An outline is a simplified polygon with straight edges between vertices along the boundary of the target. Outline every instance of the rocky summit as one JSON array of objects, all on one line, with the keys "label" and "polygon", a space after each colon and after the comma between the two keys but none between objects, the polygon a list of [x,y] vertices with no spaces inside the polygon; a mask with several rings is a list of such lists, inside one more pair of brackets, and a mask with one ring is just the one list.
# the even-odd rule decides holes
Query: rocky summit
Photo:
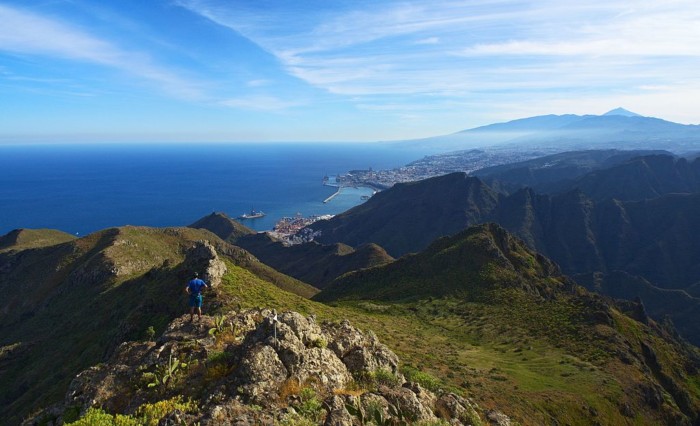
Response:
[{"label": "rocky summit", "polygon": [[[434,393],[406,380],[399,370],[399,358],[371,332],[364,333],[346,321],[317,323],[316,318],[289,311],[278,314],[268,309],[251,309],[190,321],[188,314],[173,320],[156,341],[126,342],[119,346],[109,361],[84,370],[73,379],[62,403],[48,408],[22,424],[26,425],[89,424],[221,425],[288,424],[359,425],[371,423],[384,425],[416,424],[433,425],[448,424],[453,425],[482,424],[479,407],[472,401],[450,392]],[[491,424],[510,425],[508,417],[494,409],[481,413]]]}]

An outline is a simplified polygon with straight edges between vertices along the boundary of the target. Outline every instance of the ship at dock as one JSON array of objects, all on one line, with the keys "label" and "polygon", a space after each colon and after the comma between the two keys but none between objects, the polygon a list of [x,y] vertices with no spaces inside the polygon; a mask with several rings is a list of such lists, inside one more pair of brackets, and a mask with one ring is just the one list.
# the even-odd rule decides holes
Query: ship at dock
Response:
[{"label": "ship at dock", "polygon": [[238,217],[238,218],[243,220],[250,219],[254,219],[263,217],[267,214],[261,211],[257,211],[253,209],[248,213],[245,213]]}]

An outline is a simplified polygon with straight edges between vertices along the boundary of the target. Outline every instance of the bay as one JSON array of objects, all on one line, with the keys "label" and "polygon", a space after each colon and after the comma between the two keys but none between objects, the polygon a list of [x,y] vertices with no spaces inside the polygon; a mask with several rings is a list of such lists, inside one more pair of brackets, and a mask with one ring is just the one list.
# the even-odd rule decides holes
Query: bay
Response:
[{"label": "bay", "polygon": [[113,226],[138,225],[159,227],[187,225],[214,211],[237,217],[253,209],[265,211],[266,217],[244,221],[245,225],[257,230],[269,230],[282,216],[338,214],[362,202],[361,197],[372,193],[366,188],[347,188],[329,202],[322,202],[337,189],[322,185],[323,176],[343,173],[353,169],[384,169],[398,167],[421,157],[423,152],[379,144],[321,143],[240,143],[228,144],[62,144],[0,145],[0,236],[16,228],[49,228],[82,235]]}]

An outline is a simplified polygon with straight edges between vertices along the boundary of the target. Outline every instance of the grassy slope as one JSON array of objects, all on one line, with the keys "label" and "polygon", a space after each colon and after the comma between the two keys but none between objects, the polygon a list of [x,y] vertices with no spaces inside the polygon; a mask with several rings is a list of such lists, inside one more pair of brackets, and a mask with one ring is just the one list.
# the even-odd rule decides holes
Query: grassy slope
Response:
[{"label": "grassy slope", "polygon": [[[549,416],[574,424],[590,424],[595,417],[604,424],[678,422],[681,410],[695,417],[700,410],[700,391],[697,386],[698,372],[690,364],[697,364],[697,351],[679,343],[657,325],[647,326],[624,315],[614,306],[557,276],[550,263],[526,249],[523,244],[486,225],[437,242],[423,253],[403,258],[392,264],[346,276],[317,296],[325,300],[341,299],[340,306],[355,306],[385,317],[388,325],[401,318],[408,323],[376,330],[409,360],[439,372],[454,385],[461,385],[473,390],[476,397],[487,407],[497,407],[527,423],[549,422]],[[651,409],[656,395],[665,401],[658,410]],[[384,300],[382,305],[365,299]]]},{"label": "grassy slope", "polygon": [[0,237],[0,253],[12,250],[17,251],[33,248],[40,248],[55,245],[74,240],[76,237],[61,231],[49,229],[17,229]]},{"label": "grassy slope", "polygon": [[190,267],[184,264],[186,250],[200,240],[212,241],[222,256],[237,264],[239,269],[256,278],[308,297],[316,293],[316,289],[272,270],[243,250],[226,244],[208,231],[185,228],[158,229],[138,227],[126,227],[105,230],[74,241],[46,248],[22,251],[10,258],[11,269],[0,275],[0,293],[5,294],[0,311],[0,420],[0,424],[16,424],[22,414],[61,399],[70,380],[81,370],[102,360],[122,341],[142,338],[150,325],[160,333],[170,320],[186,311],[186,299],[182,290],[191,272]]},{"label": "grassy slope", "polygon": [[[455,389],[475,399],[484,408],[494,408],[505,412],[524,425],[550,423],[554,417],[562,424],[583,425],[596,424],[656,424],[670,421],[662,412],[650,410],[642,404],[636,386],[645,380],[637,365],[629,366],[612,357],[609,352],[618,348],[609,340],[640,334],[640,340],[628,340],[638,353],[641,340],[652,338],[658,353],[670,358],[667,365],[683,362],[675,357],[678,348],[661,338],[649,336],[649,331],[639,323],[618,312],[614,312],[615,327],[591,326],[601,331],[591,334],[589,325],[581,325],[581,318],[590,314],[584,306],[571,302],[553,301],[541,304],[526,300],[528,296],[514,292],[512,302],[527,309],[515,309],[503,304],[465,303],[463,299],[449,297],[408,302],[345,301],[328,306],[291,295],[257,279],[244,271],[231,267],[222,290],[222,297],[245,307],[272,307],[279,310],[292,309],[327,320],[349,319],[361,328],[372,330],[399,355],[405,364],[440,378],[445,388]],[[634,417],[625,417],[620,411],[625,403],[634,411]],[[696,388],[694,396],[696,402],[700,395]],[[671,396],[666,395],[669,404],[673,404]]]},{"label": "grassy slope", "polygon": [[[214,296],[207,296],[209,314],[235,307],[271,307],[280,310],[289,309],[316,315],[322,320],[349,319],[363,330],[372,330],[400,356],[405,364],[441,378],[443,384],[477,400],[482,407],[499,409],[523,424],[544,424],[555,418],[562,424],[645,424],[672,423],[673,397],[665,392],[667,411],[653,411],[641,401],[642,384],[649,379],[644,374],[642,361],[633,355],[642,353],[642,343],[653,347],[664,373],[675,377],[685,360],[676,344],[615,310],[610,310],[610,324],[600,323],[588,305],[573,296],[544,300],[533,292],[499,290],[497,300],[486,292],[478,301],[472,302],[446,293],[438,298],[428,296],[401,301],[351,300],[325,305],[288,292],[270,283],[266,277],[249,269],[255,260],[239,253],[226,259],[228,270]],[[79,299],[55,300],[46,315],[32,317],[10,334],[5,334],[11,327],[1,330],[2,342],[25,342],[27,326],[53,333],[50,344],[37,340],[10,371],[2,371],[3,396],[11,384],[18,383],[26,396],[3,413],[4,418],[22,408],[43,405],[62,396],[75,370],[91,365],[102,359],[104,348],[117,341],[142,337],[149,324],[160,331],[169,317],[183,312],[179,285],[173,286],[173,278],[184,273],[176,255],[168,268],[161,268],[95,289],[85,288]],[[176,253],[178,242],[163,236],[165,243],[148,238],[137,247],[152,255]],[[96,235],[76,242],[93,256],[114,245],[110,242],[115,236]],[[698,375],[688,374],[682,385],[689,389],[694,405],[699,399]],[[133,246],[121,243],[112,255],[126,257],[119,260],[122,264],[133,255]],[[508,277],[490,268],[484,273],[497,281]],[[620,411],[626,403],[634,413],[632,417],[625,417]],[[84,309],[79,316],[61,315],[77,307]],[[622,350],[631,364],[622,363],[615,350]],[[31,372],[19,383],[10,375]],[[208,235],[193,231],[187,242]],[[529,271],[535,276],[545,273],[536,267]],[[533,262],[524,253],[518,253],[525,263]],[[133,239],[140,239],[141,230],[134,229]]]}]

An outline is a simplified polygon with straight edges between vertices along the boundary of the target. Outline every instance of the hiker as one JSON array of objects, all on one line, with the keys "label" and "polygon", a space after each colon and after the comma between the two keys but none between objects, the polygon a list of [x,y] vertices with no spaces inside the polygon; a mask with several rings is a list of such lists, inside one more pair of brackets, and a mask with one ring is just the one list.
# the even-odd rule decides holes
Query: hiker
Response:
[{"label": "hiker", "polygon": [[198,275],[199,274],[195,272],[192,279],[185,288],[185,292],[189,295],[190,317],[190,321],[193,321],[194,311],[196,307],[199,321],[201,320],[202,310],[201,311],[202,301],[202,289],[209,286],[203,280],[199,279]]}]

